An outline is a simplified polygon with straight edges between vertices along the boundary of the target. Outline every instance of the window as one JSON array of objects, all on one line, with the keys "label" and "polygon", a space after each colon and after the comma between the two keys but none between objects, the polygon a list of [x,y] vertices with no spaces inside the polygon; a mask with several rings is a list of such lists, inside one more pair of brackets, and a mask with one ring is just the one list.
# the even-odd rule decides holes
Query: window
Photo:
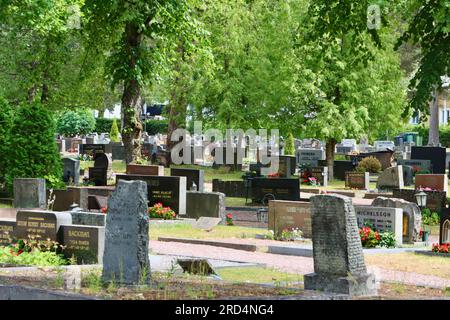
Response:
[{"label": "window", "polygon": [[450,243],[450,221],[448,220],[446,220],[443,225],[442,228],[442,244],[446,244]]}]

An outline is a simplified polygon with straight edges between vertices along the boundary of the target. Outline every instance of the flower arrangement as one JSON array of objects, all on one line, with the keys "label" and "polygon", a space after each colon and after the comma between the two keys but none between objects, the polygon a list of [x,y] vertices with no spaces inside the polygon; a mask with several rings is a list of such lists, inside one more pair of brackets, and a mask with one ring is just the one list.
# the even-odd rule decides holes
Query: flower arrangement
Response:
[{"label": "flower arrangement", "polygon": [[105,214],[107,213],[107,207],[102,207],[101,210],[102,213]]},{"label": "flower arrangement", "polygon": [[309,185],[314,186],[318,185],[317,184],[317,179],[314,177],[309,177],[308,180]]},{"label": "flower arrangement", "polygon": [[232,226],[234,225],[233,220],[233,218],[232,213],[231,215],[230,213],[226,215],[226,225],[228,226]]},{"label": "flower arrangement", "polygon": [[394,234],[391,232],[386,232],[380,233],[367,225],[359,230],[359,233],[363,247],[368,248],[382,247],[391,248],[396,246],[396,242]]},{"label": "flower arrangement", "polygon": [[268,178],[278,178],[282,175],[278,172],[270,174],[269,173]]},{"label": "flower arrangement", "polygon": [[282,230],[281,235],[277,240],[286,241],[290,241],[301,240],[303,232],[298,228],[291,228],[289,229],[287,228]]},{"label": "flower arrangement", "polygon": [[176,218],[176,213],[169,207],[163,207],[162,203],[158,203],[148,209],[149,217],[152,218],[162,219],[167,220],[171,220]]},{"label": "flower arrangement", "polygon": [[439,253],[449,253],[449,250],[450,244],[444,244],[440,245],[438,244],[433,244],[432,247],[432,252]]}]

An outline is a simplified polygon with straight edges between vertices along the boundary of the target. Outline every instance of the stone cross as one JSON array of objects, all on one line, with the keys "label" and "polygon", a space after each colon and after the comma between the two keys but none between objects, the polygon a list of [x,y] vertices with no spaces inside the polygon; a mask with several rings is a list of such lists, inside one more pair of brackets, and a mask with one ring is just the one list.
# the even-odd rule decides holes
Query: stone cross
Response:
[{"label": "stone cross", "polygon": [[103,267],[102,280],[105,282],[113,282],[124,285],[141,285],[148,284],[150,280],[149,241],[149,222],[147,200],[147,184],[142,181],[129,181],[119,180],[116,189],[108,201],[108,211],[106,221],[105,250],[103,260]]},{"label": "stone cross", "polygon": [[314,266],[315,273],[304,275],[304,289],[309,290],[318,290],[329,292],[353,295],[371,295],[376,293],[375,279],[373,275],[367,273],[357,223],[356,214],[350,198],[338,195],[319,195],[311,197],[312,219],[312,231]]}]

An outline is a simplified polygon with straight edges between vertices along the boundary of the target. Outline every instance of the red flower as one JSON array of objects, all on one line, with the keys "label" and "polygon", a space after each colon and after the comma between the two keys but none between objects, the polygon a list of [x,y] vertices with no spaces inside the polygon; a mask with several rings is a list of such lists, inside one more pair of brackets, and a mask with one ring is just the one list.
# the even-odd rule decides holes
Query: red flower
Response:
[{"label": "red flower", "polygon": [[17,255],[19,255],[23,253],[23,250],[19,249],[21,250],[18,250]]},{"label": "red flower", "polygon": [[106,214],[107,212],[107,207],[102,207],[101,210],[102,213]]}]

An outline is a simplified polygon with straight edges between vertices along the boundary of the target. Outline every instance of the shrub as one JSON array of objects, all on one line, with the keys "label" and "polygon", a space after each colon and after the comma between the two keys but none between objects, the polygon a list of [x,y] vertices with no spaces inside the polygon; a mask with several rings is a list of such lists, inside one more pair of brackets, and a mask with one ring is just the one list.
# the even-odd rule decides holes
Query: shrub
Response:
[{"label": "shrub", "polygon": [[381,171],[381,164],[379,160],[374,157],[370,156],[372,157],[367,157],[361,160],[358,164],[356,171],[360,172],[364,172],[377,173]]},{"label": "shrub", "polygon": [[113,120],[113,119],[98,117],[100,118],[96,118],[95,130],[94,131],[100,134],[101,133],[105,133],[110,132],[112,126]]},{"label": "shrub", "polygon": [[388,248],[392,248],[396,246],[396,244],[395,235],[391,232],[384,232],[380,234],[381,240],[380,238],[379,246]]},{"label": "shrub", "polygon": [[12,124],[13,114],[11,106],[7,102],[7,101],[0,97],[0,184],[3,184],[4,182],[7,163],[7,156],[6,158],[8,144],[10,137]]},{"label": "shrub", "polygon": [[73,110],[66,111],[61,115],[59,117],[57,121],[57,132],[62,135],[72,137],[78,135],[88,134],[94,131],[96,121],[91,111],[83,109],[72,111]]},{"label": "shrub", "polygon": [[62,175],[62,164],[54,136],[55,136],[55,122],[52,116],[52,113],[39,103],[25,104],[20,105],[15,114],[11,130],[10,141],[7,148],[7,158],[6,183],[9,190],[12,191],[14,178],[45,178],[47,181],[47,188],[60,187]]},{"label": "shrub", "polygon": [[116,119],[114,118],[111,126],[110,137],[110,141],[113,142],[120,142],[119,133],[119,131]]},{"label": "shrub", "polygon": [[148,209],[148,211],[150,218],[157,218],[167,220],[171,220],[176,218],[176,213],[169,207],[163,207],[162,203],[158,203]]},{"label": "shrub", "polygon": [[432,252],[441,253],[449,253],[449,244],[443,244],[441,245],[437,244],[433,244],[432,247]]},{"label": "shrub", "polygon": [[163,134],[168,132],[168,121],[166,120],[149,120],[145,121],[145,127],[144,125],[146,132],[150,135],[155,135],[159,133]]},{"label": "shrub", "polygon": [[440,221],[440,217],[438,213],[436,212],[431,212],[431,210],[427,208],[426,208],[422,210],[422,221],[424,225],[438,225]]},{"label": "shrub", "polygon": [[289,134],[286,140],[285,147],[285,154],[288,155],[295,155],[295,145],[294,138],[292,134],[293,133],[289,133]]}]

